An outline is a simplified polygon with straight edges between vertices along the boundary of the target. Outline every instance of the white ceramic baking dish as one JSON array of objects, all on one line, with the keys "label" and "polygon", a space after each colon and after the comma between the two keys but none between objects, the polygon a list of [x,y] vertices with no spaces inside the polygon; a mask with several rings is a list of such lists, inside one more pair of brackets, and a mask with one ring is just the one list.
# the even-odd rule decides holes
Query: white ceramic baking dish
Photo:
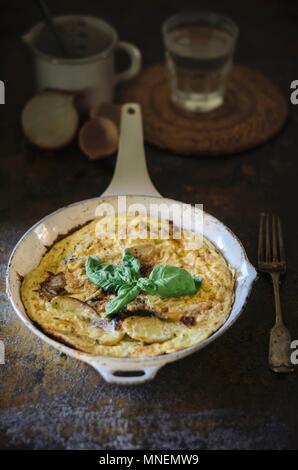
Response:
[{"label": "white ceramic baking dish", "polygon": [[[166,364],[175,361],[191,354],[203,348],[223,334],[238,318],[245,304],[257,272],[249,262],[244,249],[237,237],[221,222],[207,213],[203,212],[204,230],[204,235],[222,252],[226,259],[237,272],[237,280],[235,290],[235,300],[229,317],[222,327],[205,340],[193,346],[171,354],[138,359],[94,356],[73,349],[47,336],[31,322],[25,311],[20,295],[21,277],[38,265],[48,246],[52,245],[58,235],[65,234],[74,228],[94,218],[96,209],[101,202],[110,202],[116,209],[118,204],[118,195],[127,195],[127,204],[140,203],[148,208],[151,203],[160,203],[173,204],[173,200],[162,198],[151,182],[147,170],[144,151],[141,112],[139,106],[135,104],[125,104],[122,109],[120,142],[115,172],[111,184],[101,197],[75,203],[55,211],[38,222],[26,232],[16,245],[12,253],[8,264],[6,282],[8,296],[16,313],[26,326],[37,336],[60,351],[85,362],[94,367],[107,382],[121,384],[132,384],[143,383],[154,378],[158,370]],[[182,207],[183,202],[174,201]],[[193,211],[199,210],[192,207]]]}]

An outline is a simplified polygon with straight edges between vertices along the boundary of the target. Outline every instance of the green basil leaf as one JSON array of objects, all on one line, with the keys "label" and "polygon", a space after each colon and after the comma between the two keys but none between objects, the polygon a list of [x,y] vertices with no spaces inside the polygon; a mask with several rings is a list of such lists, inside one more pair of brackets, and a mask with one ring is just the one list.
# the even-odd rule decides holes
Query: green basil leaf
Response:
[{"label": "green basil leaf", "polygon": [[123,257],[122,262],[124,267],[129,269],[136,277],[139,277],[140,273],[141,264],[139,260],[132,255],[127,251],[125,251]]},{"label": "green basil leaf", "polygon": [[196,275],[193,277],[195,284],[195,285],[197,289],[198,291],[201,286],[202,282],[202,277],[198,275]]},{"label": "green basil leaf", "polygon": [[148,278],[139,278],[137,282],[138,287],[143,291],[151,295],[153,295],[157,294],[157,286],[155,283],[155,282]]},{"label": "green basil leaf", "polygon": [[87,259],[85,264],[87,277],[94,283],[97,287],[109,292],[117,292],[123,283],[123,280],[121,274],[117,265],[106,265],[101,263],[99,258],[94,256],[89,256]]},{"label": "green basil leaf", "polygon": [[199,285],[198,278],[194,279],[192,275],[187,271],[185,269],[174,266],[168,265],[159,265],[154,268],[149,277],[150,280],[154,282],[157,287],[157,293],[162,297],[177,297],[189,295],[194,295],[198,291]]},{"label": "green basil leaf", "polygon": [[125,285],[121,287],[117,296],[106,304],[105,309],[106,315],[107,317],[111,317],[121,310],[129,303],[135,299],[139,294],[141,289],[137,286]]}]

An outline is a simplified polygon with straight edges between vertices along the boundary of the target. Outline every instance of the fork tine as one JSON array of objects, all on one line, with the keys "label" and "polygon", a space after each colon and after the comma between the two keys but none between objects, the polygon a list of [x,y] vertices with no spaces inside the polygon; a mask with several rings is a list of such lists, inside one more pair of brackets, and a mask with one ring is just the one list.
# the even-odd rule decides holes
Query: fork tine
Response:
[{"label": "fork tine", "polygon": [[266,217],[265,228],[266,247],[266,261],[269,262],[271,261],[271,250],[270,231],[270,218],[269,214],[266,214],[265,219]]},{"label": "fork tine", "polygon": [[264,261],[264,220],[265,214],[260,212],[259,234],[258,245],[258,263],[260,263]]},{"label": "fork tine", "polygon": [[276,262],[278,261],[278,256],[277,237],[277,228],[276,219],[276,215],[273,215],[272,218],[272,247],[273,261]]},{"label": "fork tine", "polygon": [[279,216],[278,215],[277,220],[278,236],[279,248],[280,256],[280,260],[281,262],[285,262],[285,255],[283,239],[281,223]]}]

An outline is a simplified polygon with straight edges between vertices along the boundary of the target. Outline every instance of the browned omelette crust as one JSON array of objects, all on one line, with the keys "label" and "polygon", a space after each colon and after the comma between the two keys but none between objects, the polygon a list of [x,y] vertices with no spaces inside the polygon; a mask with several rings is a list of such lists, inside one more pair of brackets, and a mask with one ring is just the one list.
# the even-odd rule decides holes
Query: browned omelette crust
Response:
[{"label": "browned omelette crust", "polygon": [[[195,239],[193,233],[189,232],[180,239],[175,239],[175,229],[171,228],[169,239],[157,238],[144,240],[141,235],[148,222],[142,215],[127,219],[128,234],[124,240],[110,233],[110,225],[95,220],[58,242],[46,253],[37,267],[25,276],[21,289],[22,300],[29,316],[44,332],[77,349],[91,354],[118,357],[144,357],[174,352],[198,343],[209,336],[227,320],[233,302],[235,277],[233,271],[224,258],[206,238]],[[151,295],[141,294],[120,313],[117,321],[105,322],[105,304],[114,296],[97,289],[87,278],[85,270],[85,258],[90,255],[97,255],[105,263],[119,263],[125,248],[140,260],[142,267],[142,274],[147,276],[156,264],[170,264],[182,267],[194,275],[200,275],[203,279],[201,287],[195,295],[176,298],[163,298]],[[116,223],[116,228],[121,228],[123,220],[121,216]],[[51,280],[52,275],[58,276]]]}]

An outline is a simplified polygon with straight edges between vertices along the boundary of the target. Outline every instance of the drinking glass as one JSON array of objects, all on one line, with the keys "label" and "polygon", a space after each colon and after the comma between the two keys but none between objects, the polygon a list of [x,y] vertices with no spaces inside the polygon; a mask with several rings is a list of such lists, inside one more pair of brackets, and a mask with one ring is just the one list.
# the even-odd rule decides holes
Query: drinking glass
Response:
[{"label": "drinking glass", "polygon": [[187,111],[198,112],[208,112],[217,108],[223,104],[226,81],[233,61],[233,56],[238,33],[238,26],[229,18],[212,12],[191,12],[176,15],[169,18],[165,21],[162,28],[166,54],[166,59],[169,72],[171,99],[174,104]]}]

